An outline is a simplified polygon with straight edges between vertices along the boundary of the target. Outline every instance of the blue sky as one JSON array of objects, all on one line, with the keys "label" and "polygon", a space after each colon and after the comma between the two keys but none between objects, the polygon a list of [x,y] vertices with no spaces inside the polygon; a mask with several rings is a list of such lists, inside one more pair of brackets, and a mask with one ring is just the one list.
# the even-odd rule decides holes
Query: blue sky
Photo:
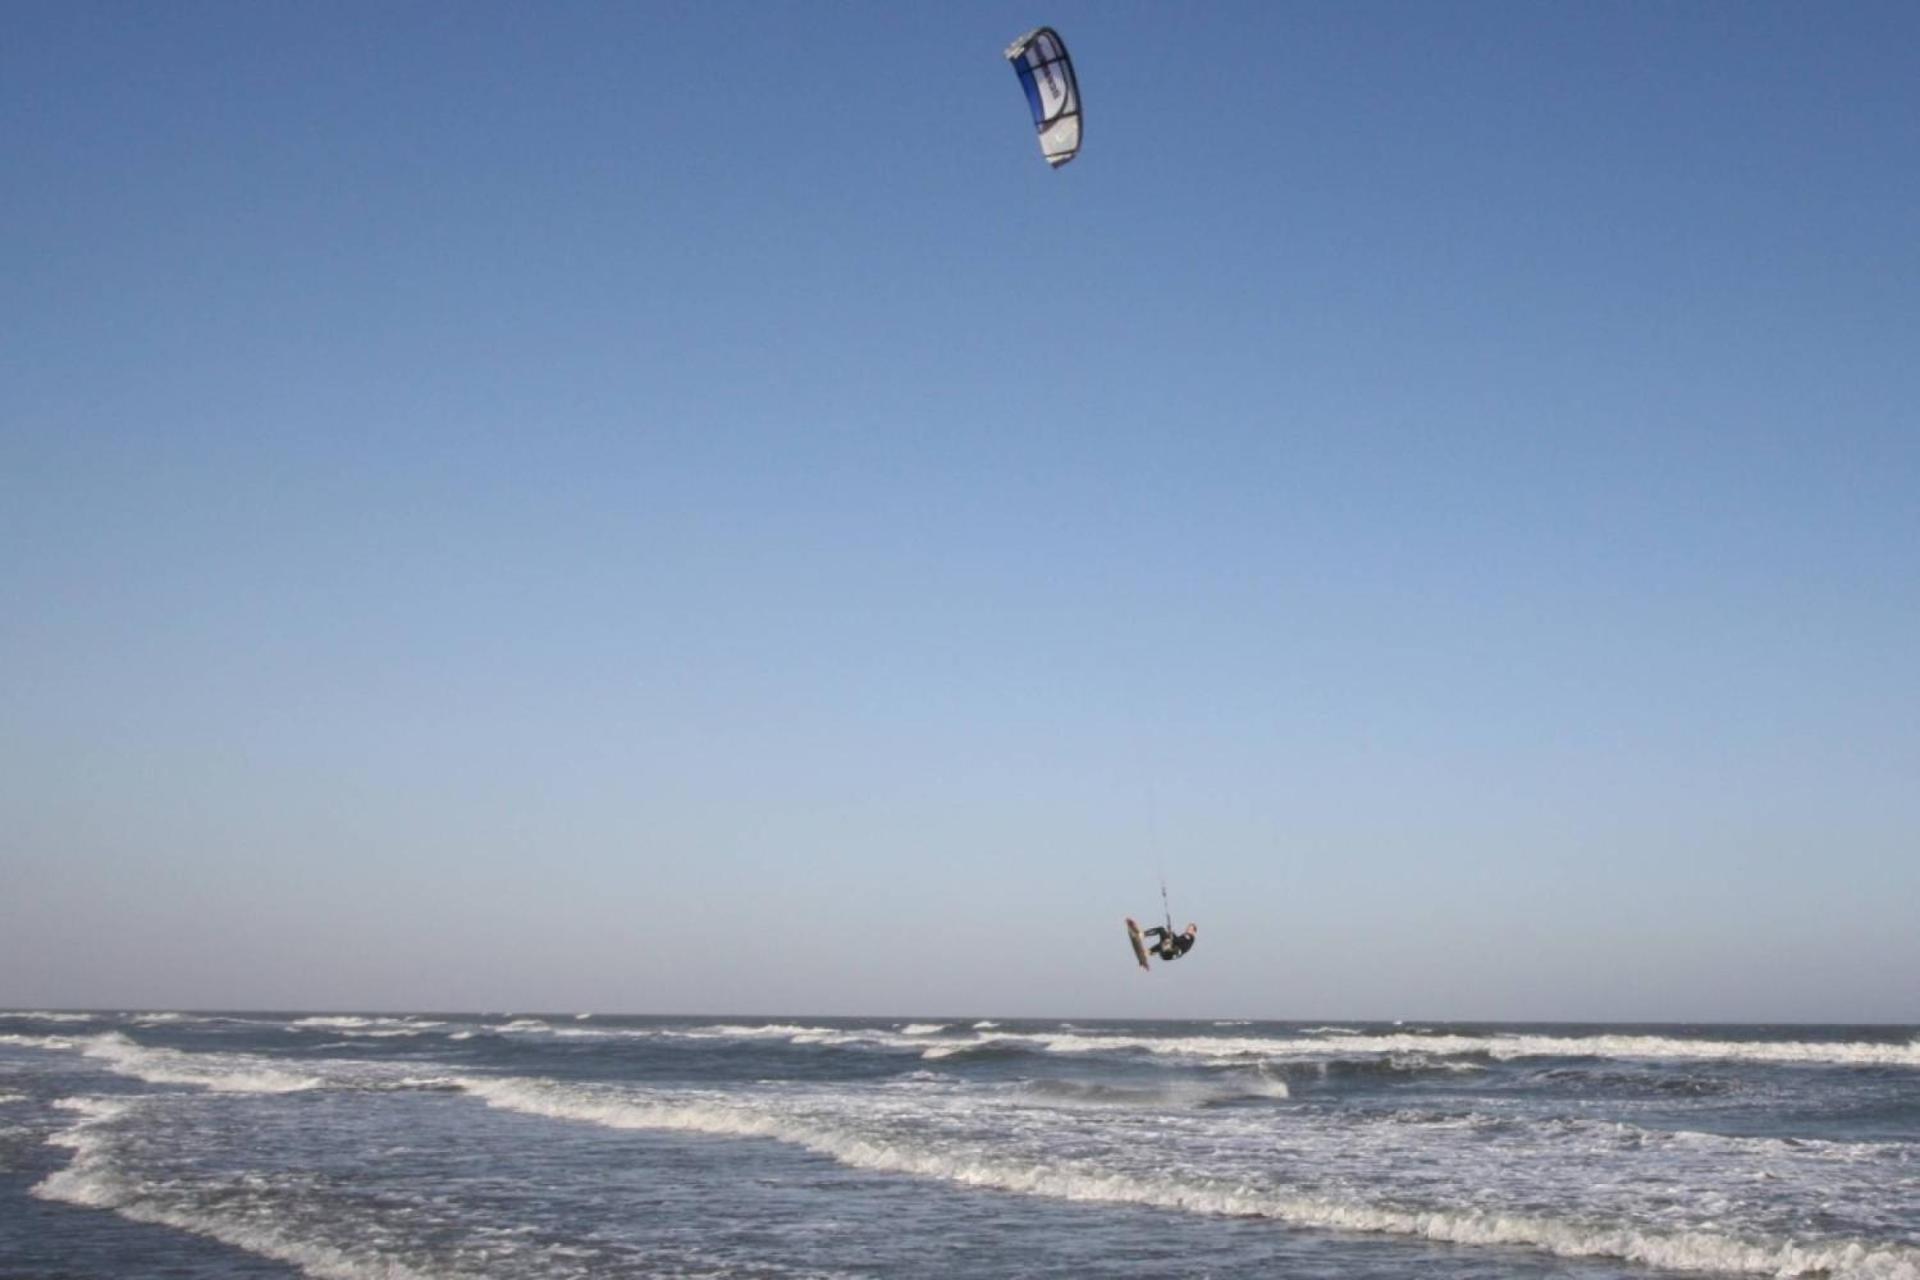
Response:
[{"label": "blue sky", "polygon": [[[1920,235],[1920,12],[1904,5],[1006,5],[26,5],[11,11],[0,86],[0,1004],[1515,1018],[1920,1020],[1920,681]],[[1042,164],[1002,46],[1040,21],[1064,33],[1087,101],[1086,150],[1060,173]],[[1144,978],[1128,964],[1118,917],[1155,911],[1160,869],[1201,948]]]}]

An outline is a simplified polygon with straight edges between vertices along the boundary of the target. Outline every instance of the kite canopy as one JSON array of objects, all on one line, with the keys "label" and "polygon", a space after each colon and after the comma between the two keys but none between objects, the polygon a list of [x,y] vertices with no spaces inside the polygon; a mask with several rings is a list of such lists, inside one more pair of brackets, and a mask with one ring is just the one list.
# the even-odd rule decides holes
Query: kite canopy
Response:
[{"label": "kite canopy", "polygon": [[1055,169],[1074,158],[1081,144],[1082,122],[1080,96],[1073,67],[1061,37],[1050,27],[1040,27],[1016,40],[1006,52],[1027,95],[1044,159]]}]

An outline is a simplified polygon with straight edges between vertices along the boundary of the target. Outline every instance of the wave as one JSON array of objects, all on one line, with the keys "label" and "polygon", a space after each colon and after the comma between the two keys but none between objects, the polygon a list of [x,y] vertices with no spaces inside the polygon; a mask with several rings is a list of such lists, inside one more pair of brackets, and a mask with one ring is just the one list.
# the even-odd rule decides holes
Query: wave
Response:
[{"label": "wave", "polygon": [[603,1027],[567,1027],[551,1028],[550,1033],[555,1039],[570,1040],[606,1040],[636,1038],[652,1038],[651,1031]]},{"label": "wave", "polygon": [[798,1024],[778,1023],[753,1025],[739,1024],[714,1024],[700,1027],[668,1030],[663,1033],[672,1036],[690,1038],[790,1038],[801,1035],[844,1034],[841,1029]]},{"label": "wave", "polygon": [[[784,1039],[795,1045],[821,1045],[916,1051],[933,1058],[972,1053],[995,1057],[1017,1044],[1029,1051],[1059,1054],[1142,1054],[1194,1059],[1212,1065],[1286,1060],[1315,1061],[1333,1055],[1426,1063],[1422,1069],[1473,1070],[1490,1063],[1525,1059],[1578,1058],[1625,1060],[1718,1061],[1792,1065],[1920,1068],[1920,1042],[1727,1040],[1651,1035],[1561,1036],[1523,1033],[1467,1034],[1420,1030],[1369,1034],[1348,1027],[1323,1026],[1280,1035],[1210,1034],[1162,1035],[1086,1030],[1066,1024],[1054,1031],[1012,1032],[984,1019],[973,1024],[974,1038],[945,1040],[929,1048],[922,1038],[951,1024],[913,1023],[898,1031],[783,1023],[714,1025],[627,1033],[686,1039]],[[1476,1059],[1464,1066],[1443,1067],[1432,1065],[1446,1059]]]},{"label": "wave", "polygon": [[989,1029],[998,1027],[1002,1024],[990,1019],[983,1019],[972,1023],[973,1029]]},{"label": "wave", "polygon": [[1329,1079],[1397,1079],[1427,1075],[1453,1076],[1488,1070],[1488,1061],[1484,1056],[1473,1058],[1451,1058],[1426,1054],[1390,1053],[1376,1056],[1329,1057],[1307,1060],[1294,1060],[1283,1064],[1297,1075]]},{"label": "wave", "polygon": [[373,1087],[396,1091],[414,1091],[438,1093],[462,1092],[462,1086],[459,1078],[452,1076],[406,1076],[383,1085]]},{"label": "wave", "polygon": [[925,1048],[919,1056],[928,1061],[951,1059],[978,1061],[1028,1056],[1040,1051],[1022,1039],[1011,1037],[988,1037],[964,1042],[936,1044]]},{"label": "wave", "polygon": [[84,1056],[105,1061],[114,1072],[157,1084],[199,1086],[219,1093],[289,1093],[322,1087],[326,1082],[318,1076],[291,1074],[242,1055],[200,1054],[142,1046],[116,1031],[89,1038],[80,1045]]},{"label": "wave", "polygon": [[704,1027],[644,1029],[616,1033],[673,1040],[784,1040],[793,1046],[921,1051],[927,1049],[926,1037],[946,1028],[946,1024],[911,1024],[903,1030],[844,1028],[795,1024],[716,1024]]},{"label": "wave", "polygon": [[1262,1075],[1245,1075],[1213,1081],[1177,1080],[1141,1085],[1126,1085],[1066,1079],[1042,1079],[1025,1082],[1017,1087],[1018,1094],[1049,1104],[1074,1107],[1166,1109],[1203,1109],[1259,1100],[1282,1100],[1291,1096],[1285,1081]]},{"label": "wave", "polygon": [[[1920,1042],[1730,1040],[1632,1034],[1575,1036],[1517,1033],[1466,1035],[1433,1030],[1367,1034],[1347,1027],[1325,1026],[1282,1035],[1207,1034],[1163,1035],[1069,1029],[1013,1033],[985,1020],[973,1025],[974,1037],[925,1046],[924,1037],[949,1030],[952,1024],[910,1023],[899,1029],[834,1027],[793,1023],[725,1024],[679,1028],[582,1030],[571,1034],[643,1036],[676,1039],[783,1039],[793,1044],[912,1050],[930,1058],[982,1052],[991,1057],[1018,1043],[1030,1051],[1060,1054],[1126,1053],[1197,1059],[1215,1065],[1266,1060],[1312,1060],[1366,1055],[1428,1063],[1427,1069],[1471,1070],[1491,1062],[1553,1058],[1743,1062],[1792,1065],[1920,1068]],[[542,1020],[522,1020],[490,1030],[557,1033]],[[1444,1059],[1478,1059],[1477,1063],[1449,1069],[1430,1065]]]},{"label": "wave", "polygon": [[110,1126],[137,1104],[101,1098],[79,1097],[59,1100],[55,1106],[80,1114],[78,1122],[47,1140],[52,1145],[66,1147],[74,1153],[67,1166],[48,1175],[29,1190],[36,1198],[90,1208],[106,1209],[132,1221],[165,1226],[207,1237],[252,1254],[289,1264],[320,1280],[433,1280],[429,1275],[389,1258],[363,1255],[318,1241],[302,1239],[273,1225],[272,1217],[244,1211],[224,1215],[218,1209],[170,1202],[155,1193],[150,1183],[123,1173],[114,1165]]},{"label": "wave", "polygon": [[1642,1094],[1650,1090],[1656,1093],[1694,1097],[1721,1096],[1740,1092],[1743,1086],[1734,1079],[1696,1074],[1658,1074],[1577,1066],[1545,1069],[1537,1072],[1537,1078],[1551,1083],[1553,1087],[1576,1093],[1592,1091],[1622,1091]]},{"label": "wave", "polygon": [[1702,1151],[1715,1156],[1732,1155],[1833,1161],[1852,1164],[1867,1161],[1892,1161],[1904,1164],[1911,1156],[1912,1143],[1898,1140],[1854,1140],[1714,1134],[1700,1131],[1647,1129],[1629,1124],[1581,1120],[1563,1120],[1561,1125],[1603,1127],[1646,1146],[1667,1145]]},{"label": "wave", "polygon": [[265,1015],[243,1016],[227,1014],[196,1013],[176,1011],[146,1011],[120,1015],[123,1019],[138,1025],[205,1024],[225,1023],[252,1026],[286,1026],[282,1019]]},{"label": "wave", "polygon": [[95,1021],[100,1016],[92,1013],[36,1010],[24,1010],[22,1011],[0,1011],[0,1018],[59,1023],[79,1023]]},{"label": "wave", "polygon": [[[445,1089],[447,1078],[409,1076],[405,1064],[353,1058],[337,1058],[292,1063],[240,1053],[189,1051],[141,1045],[120,1032],[108,1032],[71,1043],[83,1056],[105,1062],[110,1070],[151,1084],[199,1087],[218,1094],[284,1094],[316,1090],[379,1091],[411,1089]],[[342,1039],[311,1046],[312,1050],[361,1047]]]},{"label": "wave", "polygon": [[1532,1034],[1463,1035],[1446,1033],[1349,1034],[1330,1039],[1252,1036],[1167,1036],[1063,1031],[1050,1033],[998,1033],[993,1039],[1026,1043],[1042,1051],[1061,1054],[1142,1053],[1225,1062],[1236,1060],[1289,1059],[1311,1060],[1329,1055],[1367,1054],[1428,1059],[1474,1057],[1497,1061],[1533,1058],[1583,1058],[1746,1062],[1788,1065],[1883,1066],[1920,1068],[1920,1043],[1764,1041],[1715,1040],[1643,1035],[1556,1036]]},{"label": "wave", "polygon": [[1192,1174],[1121,1175],[1088,1160],[1007,1158],[967,1144],[941,1148],[863,1133],[826,1121],[720,1098],[624,1097],[531,1078],[464,1078],[462,1088],[497,1109],[618,1129],[661,1130],[777,1140],[832,1158],[852,1168],[927,1177],[961,1185],[1062,1200],[1131,1204],[1212,1216],[1267,1218],[1300,1227],[1404,1236],[1455,1244],[1524,1246],[1559,1257],[1613,1259],[1679,1271],[1742,1273],[1781,1277],[1828,1275],[1858,1280],[1916,1280],[1920,1275],[1920,1248],[1858,1240],[1743,1239],[1706,1230],[1668,1230],[1487,1210],[1432,1210],[1297,1194]]},{"label": "wave", "polygon": [[1034,1098],[1051,1105],[1162,1109],[1169,1106],[1200,1106],[1209,1098],[1204,1086],[1195,1081],[1188,1088],[1177,1088],[1171,1085],[1124,1085],[1065,1079],[1040,1079],[1022,1083],[1017,1089],[1020,1096]]},{"label": "wave", "polygon": [[1733,1160],[1805,1161],[1854,1165],[1877,1162],[1905,1164],[1913,1144],[1899,1140],[1854,1140],[1761,1136],[1648,1127],[1621,1120],[1568,1116],[1529,1116],[1450,1107],[1405,1107],[1356,1122],[1423,1129],[1466,1129],[1492,1137],[1511,1135],[1531,1146],[1549,1142],[1570,1150],[1666,1150],[1704,1156],[1723,1166]]},{"label": "wave", "polygon": [[28,1095],[16,1093],[0,1091],[0,1105],[5,1105],[28,1101]]},{"label": "wave", "polygon": [[119,1179],[108,1179],[96,1168],[104,1141],[95,1131],[132,1109],[135,1104],[129,1101],[89,1097],[60,1098],[53,1105],[59,1109],[78,1113],[81,1117],[77,1122],[47,1139],[48,1144],[74,1150],[76,1155],[66,1168],[54,1171],[30,1190],[35,1196],[93,1207],[108,1207],[106,1202],[118,1188]]},{"label": "wave", "polygon": [[447,1025],[440,1021],[417,1019],[411,1016],[401,1017],[370,1015],[312,1015],[295,1019],[287,1025],[294,1028],[318,1028],[338,1031],[367,1033],[365,1029],[386,1029],[413,1034]]},{"label": "wave", "polygon": [[0,1045],[55,1050],[70,1050],[78,1046],[80,1042],[70,1037],[0,1033]]}]

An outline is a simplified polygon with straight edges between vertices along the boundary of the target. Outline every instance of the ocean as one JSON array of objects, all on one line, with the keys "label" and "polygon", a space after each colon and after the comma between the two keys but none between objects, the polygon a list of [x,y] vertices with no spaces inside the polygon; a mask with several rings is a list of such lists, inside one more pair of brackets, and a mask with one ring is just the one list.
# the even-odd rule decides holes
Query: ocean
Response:
[{"label": "ocean", "polygon": [[1649,1277],[1666,1274],[1920,1278],[1920,1038],[1913,1027],[1620,1026],[1030,1020],[943,1016],[895,1019],[27,1011],[0,1014],[0,1274],[9,1277],[823,1277]]}]

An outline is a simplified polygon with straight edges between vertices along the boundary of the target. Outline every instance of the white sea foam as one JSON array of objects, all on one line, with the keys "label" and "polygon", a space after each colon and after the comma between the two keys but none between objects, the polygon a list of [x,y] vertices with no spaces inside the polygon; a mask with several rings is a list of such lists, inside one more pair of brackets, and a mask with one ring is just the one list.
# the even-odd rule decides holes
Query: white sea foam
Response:
[{"label": "white sea foam", "polygon": [[1267,1074],[1263,1071],[1256,1071],[1250,1079],[1242,1079],[1239,1083],[1240,1090],[1247,1095],[1279,1099],[1285,1099],[1291,1097],[1291,1090],[1285,1081]]},{"label": "white sea foam", "polygon": [[138,1025],[203,1024],[223,1023],[262,1026],[273,1026],[282,1025],[279,1019],[238,1016],[227,1014],[206,1014],[175,1011],[147,1011],[121,1015],[126,1019]]},{"label": "white sea foam", "polygon": [[371,1034],[374,1029],[386,1031],[390,1034],[417,1034],[423,1031],[446,1026],[444,1022],[411,1017],[344,1015],[312,1015],[293,1020],[288,1025],[295,1028],[318,1028],[353,1034]]},{"label": "white sea foam", "polygon": [[[1868,1162],[1906,1163],[1913,1149],[1910,1143],[1896,1140],[1860,1141],[1723,1134],[1649,1127],[1618,1120],[1577,1117],[1539,1117],[1520,1122],[1508,1114],[1476,1110],[1466,1111],[1409,1107],[1384,1113],[1349,1128],[1347,1136],[1350,1141],[1363,1125],[1376,1123],[1434,1129],[1464,1129],[1480,1131],[1495,1140],[1502,1130],[1527,1146],[1549,1143],[1570,1151],[1592,1151],[1598,1149],[1667,1149],[1694,1153],[1722,1167],[1753,1167],[1756,1160],[1842,1163],[1852,1165]],[[1826,1179],[1832,1173],[1812,1175]]]},{"label": "white sea foam", "polygon": [[924,1033],[913,1034],[879,1029],[854,1029],[794,1024],[715,1024],[706,1027],[640,1030],[627,1033],[665,1038],[698,1040],[721,1039],[742,1040],[783,1039],[794,1045],[809,1046],[854,1046],[870,1048],[911,1048],[917,1050],[925,1046]]},{"label": "white sea foam", "polygon": [[570,1027],[551,1028],[551,1034],[558,1039],[615,1040],[624,1039],[640,1039],[653,1040],[661,1038],[664,1033],[654,1028],[588,1027]]},{"label": "white sea foam", "polygon": [[920,1055],[924,1060],[937,1060],[975,1052],[990,1047],[1019,1047],[1023,1042],[1020,1038],[994,1035],[986,1035],[971,1040],[955,1042],[944,1042],[926,1047]]},{"label": "white sea foam", "polygon": [[911,1036],[919,1036],[935,1034],[946,1030],[948,1025],[943,1023],[910,1023],[901,1028],[901,1034]]},{"label": "white sea foam", "polygon": [[1525,1246],[1559,1256],[1610,1258],[1680,1271],[1745,1273],[1781,1277],[1828,1275],[1858,1280],[1920,1280],[1920,1248],[1853,1240],[1743,1239],[1706,1230],[1657,1230],[1635,1225],[1574,1221],[1541,1214],[1404,1208],[1256,1186],[1245,1181],[1188,1174],[1143,1176],[1088,1160],[1006,1157],[977,1144],[958,1143],[936,1146],[723,1096],[632,1097],[522,1077],[461,1080],[465,1090],[499,1109],[620,1129],[666,1130],[781,1140],[861,1169],[924,1176],[963,1185],[1064,1200],[1138,1204],[1198,1214],[1270,1218],[1303,1227],[1398,1235],[1451,1243]]},{"label": "white sea foam", "polygon": [[134,1104],[128,1101],[90,1097],[72,1097],[57,1100],[53,1105],[57,1108],[77,1113],[81,1117],[74,1124],[48,1138],[47,1144],[72,1149],[76,1154],[67,1167],[52,1173],[30,1190],[36,1196],[94,1207],[108,1207],[107,1200],[124,1186],[124,1180],[109,1176],[102,1166],[106,1138],[97,1131],[131,1109]]},{"label": "white sea foam", "polygon": [[515,1018],[505,1023],[488,1028],[498,1033],[543,1033],[552,1031],[552,1027],[546,1021],[536,1018]]},{"label": "white sea foam", "polygon": [[98,1014],[79,1012],[34,1010],[0,1011],[0,1017],[46,1022],[65,1023],[82,1023],[97,1020]]},{"label": "white sea foam", "polygon": [[915,1088],[933,1084],[946,1085],[953,1081],[954,1077],[935,1071],[922,1069],[909,1072],[880,1083],[880,1088]]},{"label": "white sea foam", "polygon": [[0,1105],[5,1105],[28,1101],[28,1095],[16,1093],[0,1091]]},{"label": "white sea foam", "polygon": [[1128,1051],[1222,1062],[1238,1059],[1311,1059],[1333,1055],[1420,1055],[1435,1059],[1475,1055],[1504,1060],[1537,1057],[1592,1057],[1618,1059],[1760,1062],[1775,1064],[1920,1067],[1920,1045],[1859,1042],[1736,1041],[1641,1035],[1557,1036],[1527,1034],[1472,1036],[1449,1034],[1350,1034],[1328,1039],[1275,1036],[1154,1036],[1076,1031],[1045,1033],[1001,1033],[942,1048],[946,1054],[996,1041],[1050,1053],[1081,1054]]},{"label": "white sea foam", "polygon": [[439,1092],[459,1090],[461,1083],[460,1077],[444,1075],[434,1076],[404,1076],[391,1082],[390,1088]]},{"label": "white sea foam", "polygon": [[37,1198],[114,1212],[133,1221],[167,1226],[214,1239],[237,1249],[289,1264],[320,1280],[433,1280],[432,1274],[412,1268],[390,1258],[360,1253],[296,1236],[276,1225],[270,1217],[243,1211],[225,1214],[214,1208],[183,1203],[164,1195],[165,1189],[121,1171],[113,1162],[112,1124],[136,1105],[125,1101],[87,1097],[62,1099],[54,1105],[79,1113],[79,1121],[48,1139],[49,1144],[69,1148],[74,1154],[67,1166],[48,1175],[29,1191]]},{"label": "white sea foam", "polygon": [[113,1071],[152,1083],[200,1086],[216,1092],[245,1093],[287,1093],[321,1087],[326,1082],[318,1076],[292,1074],[245,1055],[227,1054],[200,1054],[142,1046],[117,1031],[88,1038],[83,1047],[84,1056],[105,1061]]},{"label": "white sea foam", "polygon": [[1044,1108],[1103,1109],[1195,1110],[1248,1099],[1286,1099],[1291,1095],[1286,1082],[1259,1074],[1246,1073],[1234,1078],[1207,1080],[1171,1077],[1149,1084],[1114,1084],[1067,1079],[1045,1078],[1021,1082],[1011,1087],[1016,1096]]},{"label": "white sea foam", "polygon": [[1851,1164],[1866,1161],[1886,1161],[1904,1164],[1912,1157],[1913,1143],[1895,1140],[1846,1140],[1717,1134],[1688,1130],[1658,1130],[1622,1123],[1567,1119],[1564,1125],[1604,1127],[1613,1130],[1618,1138],[1631,1137],[1648,1146],[1668,1145],[1701,1151],[1716,1157],[1765,1157],[1771,1159],[1834,1161]]},{"label": "white sea foam", "polygon": [[1061,1031],[1009,1033],[988,1019],[972,1024],[977,1036],[929,1047],[915,1041],[936,1024],[911,1024],[899,1031],[790,1024],[719,1024],[646,1033],[678,1038],[787,1039],[790,1043],[923,1050],[922,1057],[942,1058],[991,1044],[1057,1054],[1140,1053],[1197,1060],[1215,1065],[1262,1060],[1314,1060],[1334,1056],[1375,1055],[1407,1063],[1422,1061],[1431,1069],[1474,1070],[1478,1064],[1446,1063],[1448,1058],[1481,1057],[1504,1060],[1540,1057],[1590,1057],[1632,1060],[1724,1061],[1800,1065],[1920,1067],[1920,1043],[1785,1041],[1743,1041],[1648,1035],[1557,1036],[1537,1034],[1462,1035],[1443,1032],[1364,1033],[1348,1027],[1324,1026],[1278,1035],[1146,1035],[1085,1030],[1063,1023]]},{"label": "white sea foam", "polygon": [[27,1035],[5,1033],[0,1035],[0,1045],[56,1050],[70,1050],[78,1047],[79,1042],[69,1037],[55,1036]]}]

